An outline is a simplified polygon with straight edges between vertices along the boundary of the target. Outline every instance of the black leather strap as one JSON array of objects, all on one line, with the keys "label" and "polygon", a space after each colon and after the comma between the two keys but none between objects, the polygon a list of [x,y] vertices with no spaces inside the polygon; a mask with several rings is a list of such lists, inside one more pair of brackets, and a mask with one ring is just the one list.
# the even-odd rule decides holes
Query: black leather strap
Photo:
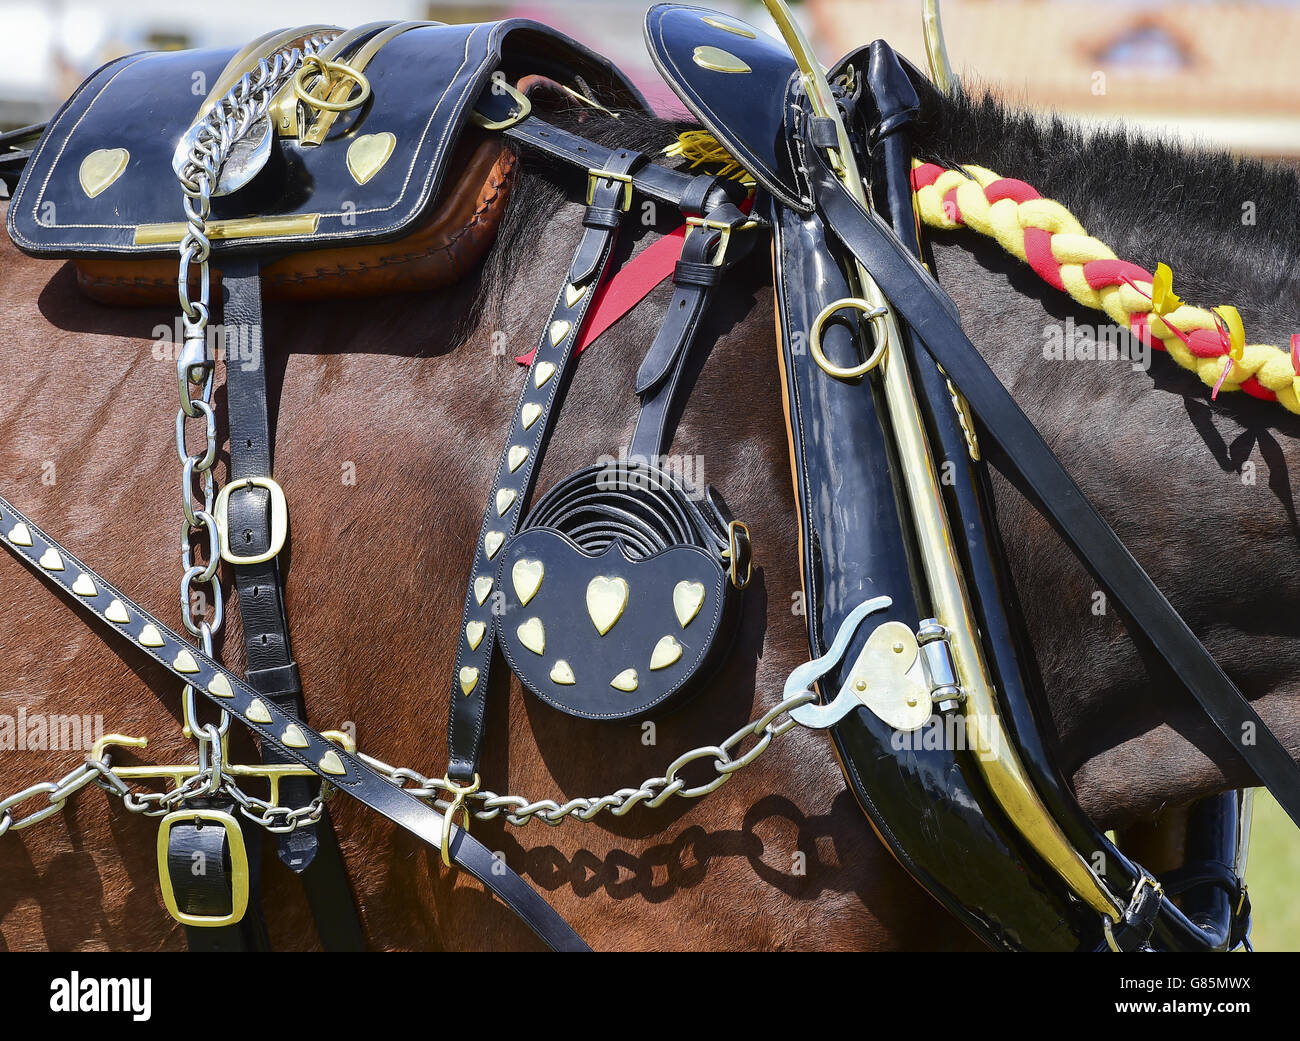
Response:
[{"label": "black leather strap", "polygon": [[[223,319],[228,338],[237,333],[241,351],[228,351],[226,362],[227,407],[230,436],[230,481],[251,477],[272,478],[272,439],[266,355],[263,346],[260,262],[254,259],[230,259],[223,267],[224,306]],[[290,716],[307,718],[298,667],[292,653],[279,554],[263,562],[232,565],[247,656],[246,681]],[[363,950],[365,945],[360,919],[333,826],[326,809],[317,825],[297,828],[277,836],[278,857],[301,878],[323,946],[330,951]],[[227,512],[228,540],[236,555],[259,555],[271,547],[274,508],[268,489],[249,485],[231,493]],[[311,778],[289,777],[280,786],[281,802],[292,809],[308,805],[320,789]],[[261,749],[264,762],[288,762],[273,746]]]},{"label": "black leather strap", "polygon": [[[436,848],[441,848],[444,818],[436,809],[402,790],[353,755],[294,718],[150,615],[48,536],[0,496],[0,542],[44,580],[63,591],[70,601],[94,615],[108,631],[131,645],[214,704],[242,720],[266,747],[273,746],[288,758]],[[586,951],[588,946],[533,888],[483,845],[452,823],[448,851],[451,859],[482,882],[553,950]],[[93,585],[93,594],[74,592],[73,587],[83,577]],[[285,743],[284,735],[290,724],[296,728],[294,746]],[[111,608],[115,617],[126,616],[126,622],[112,622],[106,614]]]},{"label": "black leather strap", "polygon": [[[223,828],[210,826],[204,827],[178,822],[169,829],[167,867],[177,906],[188,914],[216,917],[230,912],[234,887],[227,837]],[[261,904],[261,859],[258,855],[263,831],[240,813],[232,803],[217,805],[208,800],[199,799],[186,803],[187,807],[199,809],[219,808],[237,818],[248,853],[249,897],[247,908],[241,920],[228,926],[184,926],[188,950],[192,953],[225,953],[270,951],[271,947]]]},{"label": "black leather strap", "polygon": [[[824,154],[812,149],[808,174],[817,198],[817,208],[844,246],[869,270],[897,312],[910,324],[922,343],[957,385],[989,433],[1019,472],[1030,491],[1079,556],[1161,654],[1222,733],[1293,818],[1300,825],[1300,768],[1098,513],[950,315],[951,302],[940,287],[876,214],[865,212],[837,180]],[[1254,735],[1255,744],[1242,744],[1243,734]]]},{"label": "black leather strap", "polygon": [[[493,593],[499,589],[501,550],[518,529],[569,376],[579,332],[610,257],[617,230],[607,219],[610,211],[623,211],[628,185],[618,177],[596,178],[583,234],[542,335],[516,407],[507,442],[496,471],[476,546],[452,675],[448,733],[449,757],[448,778],[466,786],[476,775],[488,702],[490,672],[495,644]],[[646,157],[632,150],[621,150],[604,157],[602,169],[621,177],[642,166]]]}]

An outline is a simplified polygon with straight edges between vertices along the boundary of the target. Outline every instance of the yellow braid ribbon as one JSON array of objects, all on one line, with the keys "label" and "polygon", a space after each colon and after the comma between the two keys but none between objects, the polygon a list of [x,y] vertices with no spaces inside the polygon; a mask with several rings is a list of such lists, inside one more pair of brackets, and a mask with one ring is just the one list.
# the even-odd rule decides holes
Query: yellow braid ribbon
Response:
[{"label": "yellow braid ribbon", "polygon": [[[1090,236],[1063,204],[1041,197],[1020,202],[1008,197],[991,202],[984,189],[1003,178],[986,168],[968,164],[959,170],[943,170],[932,183],[915,189],[917,209],[925,226],[949,231],[965,226],[996,240],[1005,251],[1026,262],[1025,229],[1040,229],[1050,234],[1051,253],[1060,266],[1060,277],[1069,295],[1083,306],[1102,311],[1124,329],[1131,329],[1134,316],[1145,316],[1152,334],[1179,365],[1195,373],[1207,386],[1236,391],[1252,376],[1291,413],[1300,414],[1300,378],[1290,352],[1269,344],[1246,344],[1244,325],[1236,308],[1226,305],[1209,309],[1185,304],[1172,290],[1172,271],[1161,263],[1152,281],[1091,288],[1084,275],[1084,265],[1093,261],[1119,259],[1105,243]],[[1212,331],[1227,344],[1227,356],[1201,357],[1189,350],[1184,339],[1195,330]],[[951,193],[957,206],[947,201]]]}]

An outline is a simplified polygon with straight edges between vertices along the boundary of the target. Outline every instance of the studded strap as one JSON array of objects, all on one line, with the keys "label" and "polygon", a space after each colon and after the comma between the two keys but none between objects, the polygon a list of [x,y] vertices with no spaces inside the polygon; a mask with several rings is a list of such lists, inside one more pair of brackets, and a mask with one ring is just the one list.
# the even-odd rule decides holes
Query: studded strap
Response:
[{"label": "studded strap", "polygon": [[[120,639],[130,643],[213,704],[239,718],[264,742],[274,746],[288,761],[296,762],[436,848],[441,848],[444,819],[437,810],[412,796],[301,721],[296,720],[233,673],[218,664],[105,581],[0,497],[0,542],[43,579],[67,593],[70,599],[92,614]],[[590,949],[532,887],[467,832],[452,823],[448,848],[451,859],[489,888],[546,943],[555,950],[585,951]]]},{"label": "studded strap", "polygon": [[[502,580],[499,567],[503,545],[515,534],[535,482],[537,466],[550,434],[559,401],[570,376],[577,336],[606,268],[632,186],[621,178],[597,177],[584,219],[585,229],[526,376],[492,487],[476,546],[473,567],[465,601],[453,673],[448,733],[450,779],[466,785],[473,781],[481,750],[495,637],[493,605]],[[645,160],[641,153],[625,149],[611,154],[604,169],[612,174],[627,175]]]}]

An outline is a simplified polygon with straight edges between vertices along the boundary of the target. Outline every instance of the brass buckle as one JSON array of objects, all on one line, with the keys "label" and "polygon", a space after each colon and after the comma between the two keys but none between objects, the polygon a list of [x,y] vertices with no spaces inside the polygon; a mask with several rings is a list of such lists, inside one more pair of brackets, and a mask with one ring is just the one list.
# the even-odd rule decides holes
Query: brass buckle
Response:
[{"label": "brass buckle", "polygon": [[[223,811],[208,809],[176,810],[164,816],[160,824],[157,847],[159,877],[164,905],[171,916],[181,924],[192,927],[213,928],[235,924],[241,920],[247,908],[250,888],[249,862],[243,835],[238,822],[232,815]],[[231,911],[224,915],[192,915],[181,910],[177,903],[168,865],[168,841],[173,825],[184,822],[207,822],[224,827],[231,864]]]},{"label": "brass buckle", "polygon": [[710,262],[715,267],[722,267],[733,231],[743,231],[755,226],[758,222],[751,219],[737,226],[726,222],[695,216],[686,218],[687,229],[683,241],[684,247],[685,241],[696,228],[707,228],[720,231],[721,237]]},{"label": "brass buckle", "polygon": [[503,130],[520,123],[531,114],[532,108],[530,99],[513,85],[504,80],[493,80],[493,90],[498,86],[506,91],[516,103],[518,109],[504,120],[492,121],[476,110],[471,111],[470,117],[476,126],[488,130]]},{"label": "brass buckle", "polygon": [[633,177],[629,174],[613,172],[598,168],[588,168],[588,185],[586,197],[587,206],[593,204],[597,187],[601,180],[605,180],[622,183],[624,187],[621,198],[620,209],[624,212],[630,211],[633,199]]},{"label": "brass buckle", "polygon": [[[358,107],[371,97],[371,86],[364,74],[343,62],[326,60],[316,55],[309,55],[292,79],[292,86],[295,96],[309,106],[320,111],[343,112]],[[312,93],[306,88],[306,77],[314,72],[318,72],[327,85],[327,95],[339,80],[345,78],[350,79],[360,88],[360,92],[336,103]]]},{"label": "brass buckle", "polygon": [[[830,302],[815,318],[809,335],[809,347],[815,361],[827,374],[842,380],[857,379],[876,367],[884,357],[889,343],[888,327],[885,321],[890,311],[884,307],[874,307],[862,298],[845,298]],[[842,309],[855,309],[875,324],[875,347],[870,356],[857,366],[845,367],[834,365],[826,356],[822,348],[822,331],[825,324],[833,314]]]},{"label": "brass buckle", "polygon": [[472,782],[467,786],[462,786],[453,781],[445,774],[440,786],[445,790],[453,793],[453,798],[443,816],[440,851],[444,866],[451,867],[449,848],[453,818],[458,811],[462,813],[462,830],[469,832],[471,820],[469,810],[465,803],[466,797],[478,791],[482,782],[479,774],[475,773]]},{"label": "brass buckle", "polygon": [[[221,558],[233,565],[244,565],[265,562],[277,556],[286,541],[288,526],[288,512],[287,501],[281,487],[270,477],[255,476],[241,478],[228,482],[221,490],[214,504],[213,515],[218,531],[219,550]],[[270,493],[271,537],[267,551],[251,555],[239,555],[230,548],[228,525],[229,498],[233,492],[247,487],[258,487],[266,489]]]},{"label": "brass buckle", "polygon": [[732,520],[728,525],[728,548],[724,550],[722,556],[729,561],[728,574],[733,587],[737,589],[743,589],[748,585],[752,577],[752,554],[746,559],[746,572],[743,580],[739,579],[737,571],[737,563],[739,559],[739,549],[738,532],[743,532],[746,545],[752,545],[749,529],[746,524],[738,520]]}]

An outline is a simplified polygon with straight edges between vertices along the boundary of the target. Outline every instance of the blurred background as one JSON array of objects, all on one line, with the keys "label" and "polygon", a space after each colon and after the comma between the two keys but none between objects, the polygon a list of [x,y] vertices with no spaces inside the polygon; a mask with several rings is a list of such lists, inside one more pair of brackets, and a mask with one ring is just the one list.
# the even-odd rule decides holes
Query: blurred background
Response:
[{"label": "blurred background", "polygon": [[[1300,0],[1242,0],[1236,3],[1156,0],[943,0],[943,19],[953,68],[969,84],[982,84],[1009,99],[1097,123],[1122,118],[1141,127],[1246,154],[1300,161],[1300,80],[1295,51],[1300,41]],[[475,21],[517,16],[542,20],[616,60],[664,114],[682,111],[646,60],[641,31],[643,13],[653,0],[535,0],[519,3],[435,3],[395,0],[365,6],[364,15],[344,0],[223,0],[218,9],[157,0],[0,0],[0,130],[44,121],[90,72],[108,59],[136,50],[240,45],[270,28],[313,22],[346,25],[382,18]],[[1300,950],[1300,905],[1290,885],[1300,873],[1300,836],[1270,797],[1261,792],[1257,800],[1248,885],[1256,911],[1255,946],[1265,950]],[[852,48],[880,37],[925,68],[919,0],[803,0],[792,4],[827,64]],[[763,27],[771,27],[761,4],[737,0],[695,0]]]}]

